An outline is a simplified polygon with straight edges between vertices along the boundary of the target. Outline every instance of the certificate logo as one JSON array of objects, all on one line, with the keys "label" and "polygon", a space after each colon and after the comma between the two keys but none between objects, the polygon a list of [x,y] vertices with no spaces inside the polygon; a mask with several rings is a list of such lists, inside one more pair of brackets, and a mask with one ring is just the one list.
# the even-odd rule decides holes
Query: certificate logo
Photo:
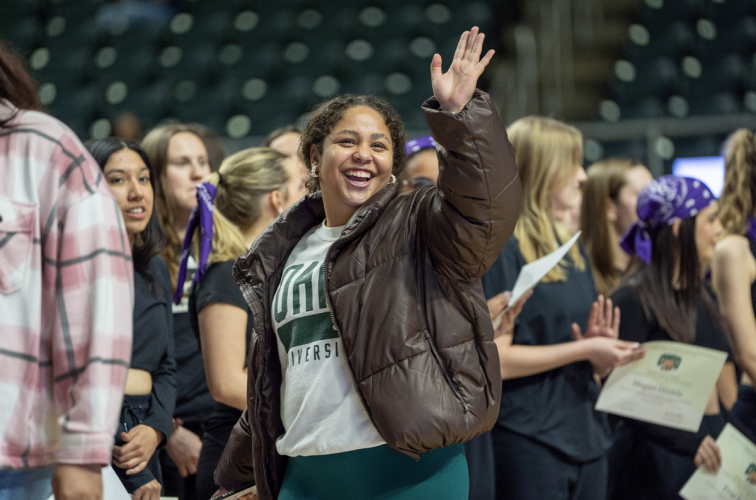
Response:
[{"label": "certificate logo", "polygon": [[751,484],[756,484],[756,464],[753,463],[747,468],[746,473],[746,477],[747,481]]},{"label": "certificate logo", "polygon": [[676,355],[670,354],[664,354],[660,356],[657,365],[663,371],[672,371],[678,369],[680,365],[681,361],[681,357]]}]

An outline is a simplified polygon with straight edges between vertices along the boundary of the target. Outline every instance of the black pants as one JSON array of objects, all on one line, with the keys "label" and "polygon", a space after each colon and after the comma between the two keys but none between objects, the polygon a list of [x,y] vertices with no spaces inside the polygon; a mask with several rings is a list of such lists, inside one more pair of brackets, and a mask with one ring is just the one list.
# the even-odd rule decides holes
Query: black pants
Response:
[{"label": "black pants", "polygon": [[493,442],[497,500],[604,500],[606,496],[608,465],[605,456],[589,462],[576,462],[557,450],[526,437],[496,426],[491,432]]},{"label": "black pants", "polygon": [[204,434],[202,440],[203,444],[198,466],[197,476],[196,478],[198,495],[200,500],[209,500],[213,494],[220,487],[215,484],[213,475],[221,456],[230,435],[231,429],[228,429],[224,440],[222,436],[216,436],[208,432]]},{"label": "black pants", "polygon": [[467,458],[469,478],[469,495],[468,500],[492,500],[495,496],[495,481],[493,444],[491,433],[487,432],[464,443],[465,453]]},{"label": "black pants", "polygon": [[[696,469],[693,456],[679,454],[669,450],[650,438],[633,431],[630,426],[622,425],[617,430],[614,442],[609,454],[610,465],[609,484],[609,499],[614,500],[680,500],[679,491]],[[726,423],[726,418],[724,413],[704,417],[701,424],[701,432],[716,439]],[[686,431],[675,431],[682,433]]]},{"label": "black pants", "polygon": [[[118,432],[115,437],[115,446],[122,446],[126,443],[120,437],[121,432],[128,432],[134,427],[140,424],[147,414],[150,407],[150,395],[125,395],[122,406]],[[146,467],[139,473],[132,475],[125,475],[126,470],[113,465],[112,467],[128,492],[132,493],[140,487],[150,482],[155,479],[162,484],[161,470],[157,450],[150,459]]]},{"label": "black pants", "polygon": [[751,435],[756,435],[756,389],[752,386],[744,385],[740,385],[738,389],[738,397],[736,402],[730,412],[730,416],[734,417],[742,426],[747,428],[751,433]]},{"label": "black pants", "polygon": [[[164,489],[164,496],[176,497],[180,500],[199,500],[196,483],[196,475],[191,475],[185,478],[181,476],[176,465],[165,450],[161,449],[159,458],[162,469]],[[188,423],[184,422],[184,427],[193,432],[202,438],[203,434],[201,424]]]}]

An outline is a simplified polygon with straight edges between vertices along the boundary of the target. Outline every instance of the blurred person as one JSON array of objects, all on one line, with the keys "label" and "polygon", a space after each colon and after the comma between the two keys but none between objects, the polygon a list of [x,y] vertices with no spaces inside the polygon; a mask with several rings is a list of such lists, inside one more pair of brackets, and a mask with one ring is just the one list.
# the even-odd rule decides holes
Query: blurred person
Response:
[{"label": "blurred person", "polygon": [[276,129],[269,133],[266,137],[263,143],[263,147],[271,148],[276,150],[287,156],[299,157],[300,153],[299,149],[302,131],[299,126],[292,124]]},{"label": "blurred person", "polygon": [[373,96],[340,95],[320,105],[311,115],[303,133],[301,152],[312,173],[310,194],[273,223],[234,266],[234,274],[254,315],[255,326],[251,341],[247,408],[232,432],[214,477],[227,490],[256,481],[260,500],[320,498],[462,499],[468,495],[468,475],[462,442],[489,429],[495,419],[500,390],[491,322],[478,280],[511,233],[519,208],[520,186],[506,131],[488,95],[474,88],[478,78],[494,54],[491,50],[481,59],[483,37],[475,27],[462,35],[449,71],[443,74],[439,54],[430,63],[434,97],[424,103],[424,114],[439,143],[440,164],[445,165],[437,187],[399,197],[397,179],[405,163],[404,130],[400,117],[387,102]]},{"label": "blurred person", "polygon": [[200,123],[188,123],[186,125],[190,131],[196,134],[204,143],[208,156],[208,162],[212,172],[217,172],[221,164],[227,155],[226,149],[223,139],[219,134],[209,127]]},{"label": "blurred person", "polygon": [[[620,317],[610,301],[597,296],[586,253],[578,241],[562,260],[535,288],[532,296],[524,305],[514,328],[496,336],[503,387],[498,421],[491,432],[494,458],[496,498],[510,500],[550,499],[559,500],[600,500],[605,498],[607,481],[607,452],[611,443],[606,415],[593,409],[600,391],[595,378],[607,375],[613,367],[639,358],[644,354],[635,344],[617,339]],[[554,251],[572,236],[574,230],[558,219],[565,207],[580,206],[580,183],[584,177],[581,133],[575,128],[550,118],[525,117],[507,127],[523,186],[522,209],[513,235],[482,280],[486,297],[492,298],[505,290],[511,290],[523,266]]]},{"label": "blurred person", "polygon": [[192,330],[188,312],[188,299],[192,281],[197,264],[194,258],[189,259],[187,279],[177,283],[181,247],[191,215],[197,203],[197,187],[211,172],[207,150],[204,143],[194,127],[182,124],[171,124],[157,127],[148,133],[142,144],[155,174],[155,207],[168,241],[162,255],[170,271],[173,290],[182,290],[183,298],[178,305],[173,304],[173,326],[178,388],[174,415],[176,426],[160,456],[165,492],[167,496],[178,496],[180,500],[197,500],[195,475],[202,445],[202,426],[214,408],[214,402],[208,389],[199,342]]},{"label": "blurred person", "polygon": [[148,27],[155,26],[163,28],[168,27],[171,21],[177,12],[174,0],[111,0],[99,6],[96,15],[95,22],[100,29],[120,30],[125,25],[127,29],[131,25],[142,27]]},{"label": "blurred person", "polygon": [[[637,202],[637,214],[639,219],[623,237],[622,246],[629,253],[637,256],[612,299],[621,312],[620,338],[631,342],[674,341],[729,352],[729,345],[714,301],[703,284],[703,271],[712,258],[723,228],[717,216],[718,204],[708,188],[698,180],[664,175],[655,180],[642,191]],[[730,355],[709,398],[700,429],[695,433],[621,417],[610,456],[611,500],[633,499],[658,500],[680,499],[678,492],[699,465],[714,474],[721,465],[721,453],[715,441],[726,422],[722,407],[724,394],[736,392],[735,370]]]},{"label": "blurred person", "polygon": [[85,145],[102,170],[107,183],[119,206],[129,238],[133,257],[135,289],[132,352],[113,457],[113,468],[126,489],[137,500],[158,500],[162,489],[162,476],[157,449],[171,436],[177,384],[173,339],[170,273],[160,254],[165,244],[165,237],[154,209],[154,176],[146,155],[136,143],[117,138],[89,140]]},{"label": "blurred person", "polygon": [[301,142],[301,129],[295,125],[289,125],[272,131],[267,137],[263,145],[275,150],[285,155],[286,157],[284,164],[289,177],[289,184],[287,188],[288,193],[297,200],[307,194],[307,189],[306,184],[310,176],[302,158],[299,149]]},{"label": "blurred person", "polygon": [[[226,159],[218,173],[212,173],[198,189],[198,208],[190,224],[182,249],[182,264],[180,272],[184,272],[193,240],[198,246],[199,266],[189,298],[189,312],[193,330],[200,340],[209,389],[216,403],[212,415],[205,421],[202,450],[198,467],[197,483],[200,500],[208,500],[218,488],[214,483],[213,474],[232,429],[247,405],[247,350],[254,321],[244,297],[232,277],[232,267],[237,258],[246,252],[265,228],[303,195],[288,193],[289,175],[284,165],[286,157],[277,151],[267,148],[251,148],[237,153]],[[175,299],[180,300],[182,296],[177,292]]]},{"label": "blurred person", "polygon": [[642,164],[631,159],[619,158],[610,158],[595,163],[587,170],[587,179],[582,189],[581,227],[582,231],[581,240],[590,259],[594,280],[598,293],[606,295],[618,284],[628,265],[631,257],[620,247],[620,239],[637,219],[636,206],[639,193],[654,179],[649,170]]},{"label": "blurred person", "polygon": [[418,188],[436,184],[439,173],[439,166],[437,156],[435,150],[436,144],[432,136],[426,136],[407,141],[406,145],[407,157],[405,168],[399,178],[401,193],[409,192]]},{"label": "blurred person", "polygon": [[131,111],[123,111],[116,116],[113,120],[113,127],[112,136],[136,142],[140,140],[142,136],[142,130],[141,121],[137,115]]},{"label": "blurred person", "polygon": [[724,236],[717,246],[712,263],[712,283],[719,300],[719,307],[723,318],[729,330],[736,359],[743,373],[738,390],[737,401],[730,412],[756,435],[756,392],[753,387],[756,375],[756,299],[756,205],[756,139],[751,131],[742,129],[735,132],[727,142],[725,166],[726,170],[725,183],[719,202],[721,220],[724,227]]},{"label": "blurred person", "polygon": [[19,57],[0,44],[0,312],[0,405],[2,445],[0,452],[0,500],[47,499],[53,492],[57,500],[101,500],[103,492],[101,469],[109,464],[131,349],[133,289],[131,255],[120,212],[96,164],[74,133],[59,121],[41,112],[36,90]]}]

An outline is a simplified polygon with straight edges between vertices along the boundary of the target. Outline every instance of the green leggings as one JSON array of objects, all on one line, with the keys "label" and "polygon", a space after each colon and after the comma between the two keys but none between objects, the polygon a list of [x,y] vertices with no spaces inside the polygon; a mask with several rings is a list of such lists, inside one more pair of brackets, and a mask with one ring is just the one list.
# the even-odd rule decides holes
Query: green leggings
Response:
[{"label": "green leggings", "polygon": [[400,500],[464,500],[468,498],[469,482],[467,464],[462,443],[423,453],[418,462],[384,445],[372,448],[322,456],[291,457],[288,462],[278,500],[381,500],[385,499]]}]

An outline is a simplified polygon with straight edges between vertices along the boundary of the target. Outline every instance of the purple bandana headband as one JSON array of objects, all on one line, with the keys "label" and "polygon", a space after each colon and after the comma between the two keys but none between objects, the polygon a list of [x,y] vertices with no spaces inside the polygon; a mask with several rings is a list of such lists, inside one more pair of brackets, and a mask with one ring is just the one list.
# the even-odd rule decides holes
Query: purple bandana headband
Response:
[{"label": "purple bandana headband", "polygon": [[749,221],[749,225],[747,233],[748,237],[749,235],[752,239],[756,240],[756,218],[750,216]]},{"label": "purple bandana headband", "polygon": [[179,270],[176,289],[173,299],[175,304],[179,304],[183,295],[183,284],[186,278],[188,258],[190,254],[191,244],[195,230],[199,226],[200,230],[199,255],[198,268],[194,278],[194,282],[199,282],[203,276],[212,247],[213,231],[213,206],[217,188],[209,183],[200,183],[197,188],[197,197],[198,203],[192,211],[181,250]]},{"label": "purple bandana headband", "polygon": [[637,254],[646,264],[651,264],[652,246],[649,230],[671,225],[677,220],[693,217],[716,200],[706,185],[697,179],[667,175],[656,179],[641,192],[637,204],[637,212],[639,219],[620,240],[621,247],[630,254]]},{"label": "purple bandana headband", "polygon": [[424,149],[435,149],[436,143],[432,136],[428,136],[416,138],[406,142],[406,154],[408,158],[417,152]]}]

